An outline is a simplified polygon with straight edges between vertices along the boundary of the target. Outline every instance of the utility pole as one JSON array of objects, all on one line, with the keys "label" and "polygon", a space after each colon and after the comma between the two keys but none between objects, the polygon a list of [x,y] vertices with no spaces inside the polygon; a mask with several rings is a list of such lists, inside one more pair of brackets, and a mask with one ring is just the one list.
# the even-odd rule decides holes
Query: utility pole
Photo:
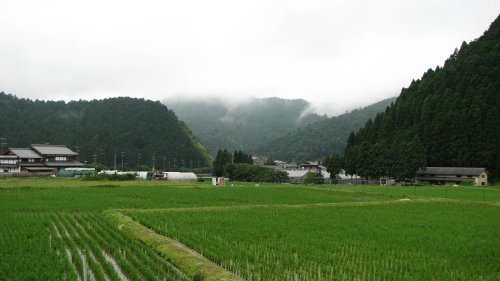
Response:
[{"label": "utility pole", "polygon": [[121,152],[121,169],[123,172],[124,166],[124,152]]},{"label": "utility pole", "polygon": [[139,169],[140,161],[141,157],[141,153],[138,153],[137,168],[138,171]]},{"label": "utility pole", "polygon": [[155,152],[153,152],[152,155],[152,170],[153,174],[155,170],[155,159],[156,161],[155,156]]},{"label": "utility pole", "polygon": [[0,137],[0,155],[3,155],[3,146],[6,145],[7,145],[6,138],[4,137]]},{"label": "utility pole", "polygon": [[79,160],[80,156],[79,158],[80,152],[80,146],[79,148],[78,143],[75,147],[75,151],[77,154],[76,160],[79,161]]},{"label": "utility pole", "polygon": [[162,167],[164,171],[165,169],[165,165],[166,157],[162,157],[163,161],[163,167]]},{"label": "utility pole", "polygon": [[104,158],[104,150],[100,148],[99,151],[100,149],[100,161],[103,165],[105,161]]},{"label": "utility pole", "polygon": [[116,156],[117,158],[116,153],[116,147],[114,150],[114,169],[116,172],[116,159],[117,161]]}]

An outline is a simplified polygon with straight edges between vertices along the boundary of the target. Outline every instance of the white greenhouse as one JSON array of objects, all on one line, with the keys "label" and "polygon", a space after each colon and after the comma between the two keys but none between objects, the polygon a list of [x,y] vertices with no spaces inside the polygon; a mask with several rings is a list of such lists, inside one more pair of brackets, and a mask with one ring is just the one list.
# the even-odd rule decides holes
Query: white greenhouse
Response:
[{"label": "white greenhouse", "polygon": [[165,179],[170,181],[187,182],[195,182],[198,180],[197,175],[191,172],[163,172],[162,175],[163,174]]}]

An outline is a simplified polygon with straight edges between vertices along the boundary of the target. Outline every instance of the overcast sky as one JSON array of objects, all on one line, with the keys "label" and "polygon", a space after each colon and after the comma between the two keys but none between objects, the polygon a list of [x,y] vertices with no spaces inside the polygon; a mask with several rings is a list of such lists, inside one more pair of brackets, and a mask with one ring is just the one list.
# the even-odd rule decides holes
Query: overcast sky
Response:
[{"label": "overcast sky", "polygon": [[383,0],[379,1],[359,0],[305,0],[301,1],[285,0],[138,1],[0,0],[0,90],[20,97],[56,100],[88,99],[121,96],[141,97],[156,100],[183,97],[216,97],[229,100],[271,96],[306,99],[326,113],[339,113],[395,95],[414,78],[419,78],[428,68],[442,65],[444,61],[462,41],[470,41],[480,36],[500,13],[500,0]]}]

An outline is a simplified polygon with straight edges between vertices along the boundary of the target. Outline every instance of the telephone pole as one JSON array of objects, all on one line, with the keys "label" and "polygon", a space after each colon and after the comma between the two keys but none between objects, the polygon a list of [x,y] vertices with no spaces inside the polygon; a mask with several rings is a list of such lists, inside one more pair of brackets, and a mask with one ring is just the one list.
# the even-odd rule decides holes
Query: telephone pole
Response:
[{"label": "telephone pole", "polygon": [[124,166],[124,152],[121,152],[121,169],[123,172]]},{"label": "telephone pole", "polygon": [[155,170],[155,162],[156,158],[155,156],[155,152],[153,152],[152,155],[152,170],[153,174]]},{"label": "telephone pole", "polygon": [[139,169],[140,161],[141,157],[141,153],[138,153],[137,168],[138,171]]},{"label": "telephone pole", "polygon": [[0,137],[0,155],[3,155],[3,146],[6,145],[7,145],[6,138],[4,137]]}]

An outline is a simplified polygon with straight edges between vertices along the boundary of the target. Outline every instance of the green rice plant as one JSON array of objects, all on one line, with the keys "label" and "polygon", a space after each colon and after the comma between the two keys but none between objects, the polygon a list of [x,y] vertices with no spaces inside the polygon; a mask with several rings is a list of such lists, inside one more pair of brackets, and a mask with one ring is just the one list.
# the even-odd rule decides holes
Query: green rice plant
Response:
[{"label": "green rice plant", "polygon": [[283,280],[283,275],[292,280],[479,280],[496,280],[500,272],[498,244],[500,240],[500,210],[494,206],[466,203],[415,203],[403,202],[393,204],[357,206],[350,205],[295,208],[263,208],[183,212],[173,211],[128,212],[137,220],[160,233],[177,239],[226,268],[251,280]]}]

